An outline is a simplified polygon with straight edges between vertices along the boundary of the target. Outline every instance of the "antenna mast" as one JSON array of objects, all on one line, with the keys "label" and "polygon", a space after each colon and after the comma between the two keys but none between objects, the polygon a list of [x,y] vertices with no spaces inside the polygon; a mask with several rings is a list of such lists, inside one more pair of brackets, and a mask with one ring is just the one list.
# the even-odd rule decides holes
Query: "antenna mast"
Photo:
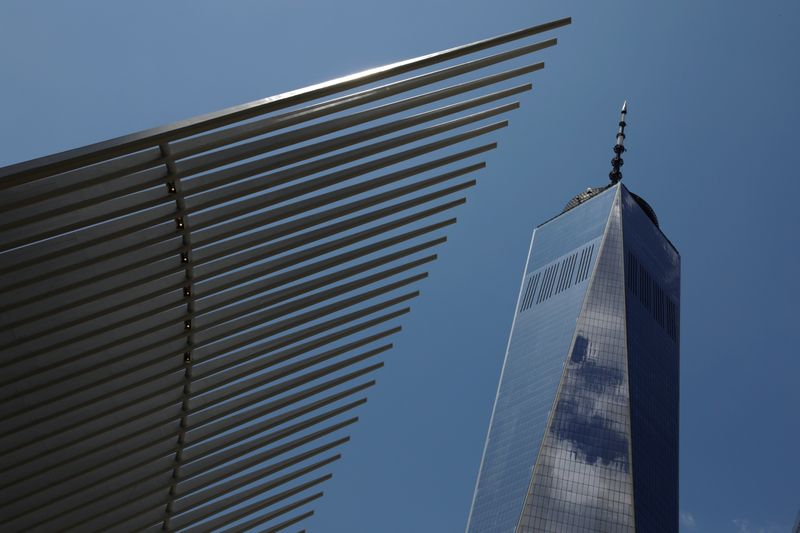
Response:
[{"label": "antenna mast", "polygon": [[623,178],[620,168],[624,163],[621,154],[627,150],[624,146],[625,135],[624,131],[626,126],[627,102],[625,100],[622,106],[619,127],[616,137],[616,143],[613,149],[615,156],[611,161],[612,165],[612,171],[608,174],[612,184],[616,184]]}]

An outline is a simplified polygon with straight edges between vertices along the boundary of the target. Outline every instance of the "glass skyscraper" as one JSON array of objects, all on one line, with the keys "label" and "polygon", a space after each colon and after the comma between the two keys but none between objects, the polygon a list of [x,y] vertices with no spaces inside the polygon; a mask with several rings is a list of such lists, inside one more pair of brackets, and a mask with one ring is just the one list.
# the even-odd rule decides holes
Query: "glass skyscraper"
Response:
[{"label": "glass skyscraper", "polygon": [[678,449],[680,256],[661,230],[651,206],[612,178],[610,186],[590,189],[572,199],[563,212],[534,230],[467,527],[468,533],[640,531],[678,531]]}]

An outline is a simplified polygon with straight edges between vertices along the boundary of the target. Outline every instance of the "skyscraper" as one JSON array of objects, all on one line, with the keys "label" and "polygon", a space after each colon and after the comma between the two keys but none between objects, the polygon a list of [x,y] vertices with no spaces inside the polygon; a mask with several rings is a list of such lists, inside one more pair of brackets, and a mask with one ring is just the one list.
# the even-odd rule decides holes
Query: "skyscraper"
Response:
[{"label": "skyscraper", "polygon": [[556,531],[678,531],[678,427],[680,255],[661,230],[652,207],[620,183],[626,109],[624,105],[609,185],[590,189],[572,199],[560,214],[534,229],[467,527],[469,533]]}]

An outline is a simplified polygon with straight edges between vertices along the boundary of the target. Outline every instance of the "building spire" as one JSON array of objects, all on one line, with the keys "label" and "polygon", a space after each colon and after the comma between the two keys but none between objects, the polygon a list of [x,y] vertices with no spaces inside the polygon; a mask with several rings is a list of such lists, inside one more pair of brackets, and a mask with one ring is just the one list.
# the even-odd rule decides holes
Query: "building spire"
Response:
[{"label": "building spire", "polygon": [[618,183],[622,178],[622,174],[619,168],[625,163],[620,154],[626,151],[624,144],[625,135],[624,131],[626,126],[627,100],[622,105],[619,127],[616,137],[616,143],[613,149],[615,156],[611,161],[612,165],[612,171],[608,174],[612,184]]}]

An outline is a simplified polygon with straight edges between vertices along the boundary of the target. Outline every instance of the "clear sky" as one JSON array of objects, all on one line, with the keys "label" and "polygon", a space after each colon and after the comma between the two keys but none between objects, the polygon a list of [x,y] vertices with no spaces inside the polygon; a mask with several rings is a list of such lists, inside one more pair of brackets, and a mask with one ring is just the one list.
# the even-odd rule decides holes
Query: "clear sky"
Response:
[{"label": "clear sky", "polygon": [[682,253],[681,502],[683,531],[768,533],[788,530],[800,506],[800,350],[797,344],[800,248],[797,192],[800,145],[800,3],[793,1],[540,1],[408,0],[397,2],[341,0],[71,1],[3,0],[0,6],[0,166],[200,114],[376,66],[570,15],[574,24],[557,32],[560,44],[542,55],[548,66],[534,76],[534,91],[522,96],[522,110],[511,115],[511,126],[495,136],[500,143],[459,218],[392,351],[322,499],[309,529],[326,532],[460,532],[465,525],[532,227],[553,215],[579,190],[606,183],[620,103],[627,97],[630,107],[624,183],[654,206],[664,230]]}]

